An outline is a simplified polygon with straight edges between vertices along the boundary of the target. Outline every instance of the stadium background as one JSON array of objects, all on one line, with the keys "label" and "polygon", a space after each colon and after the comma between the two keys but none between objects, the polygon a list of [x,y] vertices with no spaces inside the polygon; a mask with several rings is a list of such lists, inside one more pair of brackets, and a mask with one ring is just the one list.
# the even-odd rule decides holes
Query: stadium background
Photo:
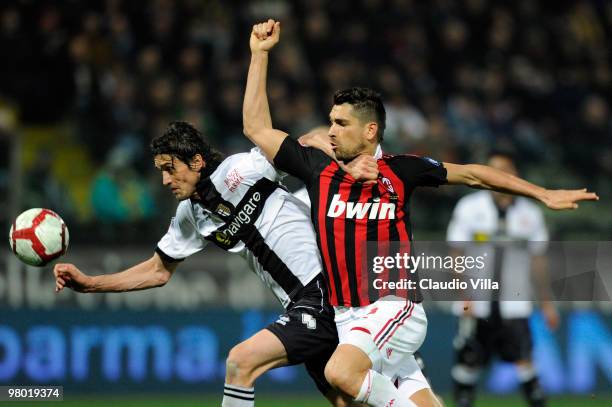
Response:
[{"label": "stadium background", "polygon": [[[0,6],[0,224],[7,233],[13,216],[30,207],[48,207],[60,213],[69,225],[72,242],[67,259],[90,273],[113,272],[149,257],[168,224],[176,203],[162,185],[148,153],[148,141],[172,120],[187,120],[199,126],[214,145],[227,154],[251,148],[241,132],[241,103],[249,57],[247,42],[251,24],[271,16],[283,22],[281,46],[272,53],[268,89],[275,126],[297,135],[325,122],[334,89],[360,84],[378,89],[385,99],[388,114],[384,148],[390,152],[413,152],[452,162],[482,162],[491,146],[514,149],[524,177],[550,187],[587,187],[598,192],[602,200],[573,213],[545,212],[553,240],[612,240],[612,122],[609,115],[612,99],[612,3],[604,1],[436,1],[384,0],[336,1],[106,1],[4,1]],[[231,346],[275,318],[281,309],[240,260],[212,250],[188,260],[165,288],[128,294],[78,296],[71,292],[55,295],[51,270],[24,267],[9,254],[8,245],[0,250],[0,384],[64,384],[67,401],[107,404],[110,399],[173,405],[219,405],[224,357]],[[562,303],[563,327],[556,333],[547,332],[537,314],[532,320],[536,333],[536,359],[545,387],[556,396],[554,405],[603,405],[610,403],[612,376],[612,308],[609,303]],[[431,327],[423,350],[434,385],[443,395],[449,392],[454,321],[441,304],[427,304]],[[442,239],[454,204],[468,189],[444,188],[417,194],[413,203],[415,239]],[[300,368],[285,368],[266,376],[257,386],[258,395],[272,395],[258,405],[300,405],[296,398],[313,407],[321,400]],[[516,388],[515,376],[509,367],[497,364],[482,385],[485,392],[504,394]],[[488,396],[481,405],[518,404],[517,398]]]}]

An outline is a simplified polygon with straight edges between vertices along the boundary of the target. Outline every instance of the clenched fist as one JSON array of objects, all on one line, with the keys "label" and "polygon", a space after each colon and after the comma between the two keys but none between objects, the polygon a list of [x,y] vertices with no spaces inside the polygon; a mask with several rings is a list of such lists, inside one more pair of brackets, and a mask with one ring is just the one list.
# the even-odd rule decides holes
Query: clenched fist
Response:
[{"label": "clenched fist", "polygon": [[250,46],[251,52],[266,52],[273,48],[278,43],[280,35],[280,22],[276,22],[275,20],[270,19],[266,22],[257,24],[253,26],[250,38]]}]

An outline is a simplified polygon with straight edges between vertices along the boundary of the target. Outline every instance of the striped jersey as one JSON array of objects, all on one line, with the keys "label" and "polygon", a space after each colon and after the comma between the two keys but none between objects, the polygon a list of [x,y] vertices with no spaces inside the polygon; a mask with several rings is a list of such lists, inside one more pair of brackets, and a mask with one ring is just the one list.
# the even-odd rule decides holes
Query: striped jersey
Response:
[{"label": "striped jersey", "polygon": [[[528,318],[533,308],[529,299],[533,298],[532,283],[532,257],[539,255],[545,255],[548,245],[549,235],[541,208],[533,202],[524,197],[515,197],[511,205],[504,210],[497,206],[490,191],[479,191],[465,196],[458,201],[447,230],[447,239],[452,247],[467,249],[465,255],[478,255],[484,252],[488,254],[485,263],[485,268],[479,272],[483,278],[490,278],[500,282],[499,299],[499,310],[503,318]],[[489,316],[490,308],[490,301],[472,301],[472,311],[476,317],[485,318]],[[454,305],[454,311],[458,316],[463,314],[463,302]],[[478,246],[471,247],[463,242],[478,241]],[[497,241],[513,244],[494,245]],[[521,294],[517,301],[517,293]]]},{"label": "striped jersey", "polygon": [[[311,217],[317,236],[317,243],[320,249],[328,285],[331,305],[337,306],[360,307],[371,303],[387,295],[398,295],[392,290],[377,287],[374,283],[375,278],[385,281],[400,281],[410,276],[409,270],[391,267],[374,273],[372,268],[374,257],[387,257],[402,253],[409,254],[412,237],[409,206],[411,193],[417,186],[436,186],[446,183],[446,170],[441,163],[429,158],[410,155],[383,155],[377,160],[379,172],[378,182],[374,185],[356,181],[350,174],[342,170],[336,162],[319,150],[302,146],[292,138],[286,137],[274,159],[274,163],[277,168],[297,177],[304,182],[311,202]],[[420,301],[420,291],[413,290],[407,294],[412,301]]]},{"label": "striped jersey", "polygon": [[273,292],[286,309],[300,294],[300,290],[322,272],[321,260],[315,240],[315,234],[308,215],[308,208],[298,199],[294,197],[279,184],[279,174],[256,147],[248,153],[235,154],[225,159],[210,176],[200,181],[198,190],[201,200],[196,202],[190,199],[180,202],[168,231],[158,243],[157,252],[166,260],[179,261],[203,249],[210,242],[229,252],[237,253],[246,259],[250,267]]}]

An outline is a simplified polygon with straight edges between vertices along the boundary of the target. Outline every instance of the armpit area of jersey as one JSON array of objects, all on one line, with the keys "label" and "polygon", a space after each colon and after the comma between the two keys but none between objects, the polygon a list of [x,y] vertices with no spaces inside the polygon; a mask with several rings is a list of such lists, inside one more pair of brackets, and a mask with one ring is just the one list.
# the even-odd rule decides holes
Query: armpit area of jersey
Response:
[{"label": "armpit area of jersey", "polygon": [[181,262],[185,259],[176,259],[170,256],[165,253],[158,247],[156,247],[155,252],[160,256],[163,261],[168,262]]}]

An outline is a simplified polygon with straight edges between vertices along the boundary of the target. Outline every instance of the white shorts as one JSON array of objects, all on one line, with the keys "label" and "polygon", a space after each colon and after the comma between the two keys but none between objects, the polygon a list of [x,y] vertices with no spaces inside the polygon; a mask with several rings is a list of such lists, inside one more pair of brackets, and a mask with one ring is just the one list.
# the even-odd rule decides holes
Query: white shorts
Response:
[{"label": "white shorts", "polygon": [[427,319],[422,305],[397,297],[386,297],[367,306],[361,307],[337,307],[335,318],[340,344],[351,344],[361,349],[370,359],[372,363],[372,369],[388,377],[397,384],[401,392],[409,396],[422,389],[430,387],[419,367],[413,355],[419,348],[425,339],[427,327]]}]

